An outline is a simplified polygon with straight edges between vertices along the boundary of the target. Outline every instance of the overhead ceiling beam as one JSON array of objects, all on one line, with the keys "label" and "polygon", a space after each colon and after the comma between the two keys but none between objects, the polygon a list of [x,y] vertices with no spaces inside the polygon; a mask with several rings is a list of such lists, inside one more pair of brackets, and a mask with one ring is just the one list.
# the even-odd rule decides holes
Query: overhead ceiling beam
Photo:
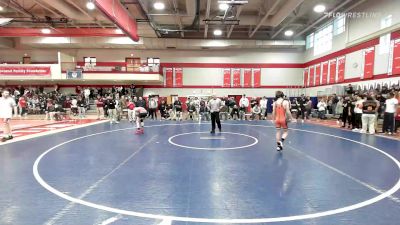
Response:
[{"label": "overhead ceiling beam", "polygon": [[126,37],[126,34],[117,34],[114,28],[108,28],[104,29],[100,28],[53,28],[51,34],[43,34],[40,28],[30,28],[4,27],[0,27],[0,37]]},{"label": "overhead ceiling beam", "polygon": [[252,31],[249,36],[250,38],[253,37],[256,32],[262,25],[265,21],[271,14],[276,8],[282,0],[276,0],[274,4],[272,6],[263,17],[258,23],[254,29]]},{"label": "overhead ceiling beam", "polygon": [[17,12],[22,14],[26,16],[32,17],[32,14],[30,14],[16,6],[10,2],[8,4],[1,2],[4,7],[4,8],[9,7]]},{"label": "overhead ceiling beam", "polygon": [[87,17],[70,4],[63,0],[41,0],[41,1],[46,3],[49,6],[65,15],[69,18],[75,20],[83,20],[81,21],[87,20]]},{"label": "overhead ceiling beam", "polygon": [[[207,0],[206,11],[205,19],[209,19],[211,6],[211,0]],[[206,22],[205,27],[204,34],[204,38],[207,38],[208,30],[208,25]]]},{"label": "overhead ceiling beam", "polygon": [[283,6],[279,8],[279,12],[278,10],[272,18],[267,21],[265,25],[273,27],[277,27],[278,26],[294,11],[305,1],[303,0],[288,0]]},{"label": "overhead ceiling beam", "polygon": [[120,1],[108,0],[96,0],[94,1],[98,9],[109,19],[114,23],[127,35],[134,41],[139,41],[139,37],[138,33],[136,20],[130,14],[127,10],[124,5],[122,5]]},{"label": "overhead ceiling beam", "polygon": [[172,0],[172,4],[174,9],[174,16],[176,21],[178,25],[180,30],[183,30],[180,33],[181,37],[184,38],[184,34],[182,22],[180,17],[179,14],[178,6],[176,0]]},{"label": "overhead ceiling beam", "polygon": [[69,3],[73,6],[80,11],[89,18],[93,20],[96,24],[103,28],[105,28],[96,18],[91,15],[85,10],[83,9],[77,4],[72,0],[67,0],[68,4]]},{"label": "overhead ceiling beam", "polygon": [[292,24],[292,23],[297,17],[295,16],[293,17],[284,25],[276,32],[271,36],[271,39],[273,39],[279,34],[287,27],[288,27],[288,25]]},{"label": "overhead ceiling beam", "polygon": [[[235,18],[238,19],[239,19],[239,17],[243,7],[241,4],[237,9]],[[231,25],[228,32],[227,37],[228,38],[230,38],[232,32],[235,25]]]},{"label": "overhead ceiling beam", "polygon": [[[298,33],[294,36],[295,38],[300,36],[308,31],[313,28],[322,21],[326,19],[330,13],[333,13],[335,12],[346,5],[347,4],[353,1],[351,0],[346,0],[346,1],[342,3],[336,7],[328,13],[326,13],[326,14],[315,21],[307,27],[302,30],[302,31]],[[355,5],[359,5],[361,3],[365,1],[366,0],[362,0],[358,1],[352,6],[348,8],[346,12],[351,8],[355,7]]]},{"label": "overhead ceiling beam", "polygon": [[44,9],[52,13],[53,14],[58,16],[60,14],[56,12],[52,9],[48,7],[41,2],[37,0],[34,0],[34,2]]}]

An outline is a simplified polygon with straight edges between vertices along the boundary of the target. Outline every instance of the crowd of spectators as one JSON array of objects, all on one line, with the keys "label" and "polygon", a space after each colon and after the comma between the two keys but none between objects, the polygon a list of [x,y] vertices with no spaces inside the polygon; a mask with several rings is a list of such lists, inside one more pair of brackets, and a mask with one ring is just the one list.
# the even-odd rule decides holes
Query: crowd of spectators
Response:
[{"label": "crowd of spectators", "polygon": [[400,97],[400,91],[399,84],[387,85],[377,85],[376,87],[364,88],[354,88],[350,83],[345,90],[345,95],[341,96],[334,94],[328,97],[320,97],[317,107],[318,113],[320,119],[326,119],[326,114],[332,115],[338,119],[337,123],[344,128],[352,129],[354,131],[373,134],[377,131],[378,125],[378,120],[383,120],[381,132],[391,135],[398,132],[397,131],[400,125],[400,109],[399,105]]},{"label": "crowd of spectators", "polygon": [[[25,88],[21,86],[9,88],[11,94],[17,102],[17,107],[14,111],[15,116],[26,118],[28,114],[43,114],[46,120],[62,120],[69,117],[86,118],[86,111],[91,109],[96,111],[97,119],[109,119],[111,123],[118,123],[124,116],[132,123],[134,119],[133,107],[145,107],[148,112],[148,118],[156,120],[174,120],[178,121],[185,120],[210,120],[210,109],[208,103],[211,96],[196,96],[185,98],[183,103],[181,98],[173,97],[167,104],[167,99],[156,96],[150,96],[146,98],[135,96],[135,86],[104,88],[76,87],[74,93],[64,95],[56,84],[53,89],[45,91],[43,87],[36,87]],[[327,114],[337,119],[337,123],[343,127],[364,133],[368,132],[372,134],[376,132],[378,119],[383,119],[382,132],[389,134],[396,133],[400,124],[400,114],[398,106],[399,97],[399,85],[375,87],[368,90],[355,89],[351,84],[346,87],[345,95],[341,96],[334,94],[330,96],[318,98],[318,103],[313,105],[311,98],[304,95],[287,99],[291,104],[291,111],[296,119],[307,120],[313,115],[321,119],[327,119]],[[242,95],[240,100],[230,97],[221,97],[223,107],[220,110],[220,116],[222,120],[266,120],[274,100],[263,97],[249,99],[246,95]]]}]

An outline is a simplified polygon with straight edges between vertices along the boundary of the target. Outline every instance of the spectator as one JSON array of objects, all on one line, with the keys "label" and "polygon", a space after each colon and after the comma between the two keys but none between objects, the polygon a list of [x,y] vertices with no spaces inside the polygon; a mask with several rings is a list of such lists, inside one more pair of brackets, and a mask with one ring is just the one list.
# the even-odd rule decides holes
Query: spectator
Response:
[{"label": "spectator", "polygon": [[249,105],[249,100],[247,99],[245,94],[243,95],[242,96],[242,97],[239,102],[239,112],[240,116],[239,120],[246,120],[246,115],[247,109]]},{"label": "spectator", "polygon": [[375,132],[375,115],[377,107],[377,104],[375,100],[370,96],[368,96],[365,102],[362,103],[362,113],[363,111],[362,118],[362,128],[361,133],[366,133],[368,130],[370,134],[374,134]]},{"label": "spectator", "polygon": [[116,123],[120,123],[117,120],[116,102],[112,97],[113,96],[109,95],[107,100],[106,102],[108,110],[109,120],[110,120],[110,124]]},{"label": "spectator", "polygon": [[128,115],[128,121],[131,123],[135,122],[134,121],[135,114],[134,110],[135,106],[131,98],[129,98],[128,101],[127,105]]},{"label": "spectator", "polygon": [[341,127],[343,125],[342,120],[343,122],[343,108],[344,110],[343,102],[344,104],[343,98],[338,98],[338,101],[335,108],[335,113],[340,116],[339,117],[337,121],[337,125],[338,123]]},{"label": "spectator", "polygon": [[179,121],[183,120],[182,119],[182,104],[178,97],[177,96],[174,102],[174,109],[175,119]]},{"label": "spectator", "polygon": [[338,114],[341,114],[336,112],[338,101],[339,103],[339,99],[337,95],[335,94],[333,94],[332,101],[332,113],[334,116]]},{"label": "spectator", "polygon": [[394,131],[394,122],[395,114],[397,111],[398,100],[395,98],[393,93],[389,93],[388,95],[388,99],[385,102],[385,110],[383,126],[382,132],[392,135]]},{"label": "spectator", "polygon": [[255,119],[257,116],[259,121],[261,118],[261,109],[259,105],[255,105],[252,109],[252,120],[256,120]]},{"label": "spectator", "polygon": [[363,106],[363,101],[364,101],[361,96],[357,95],[355,99],[356,99],[355,103],[354,112],[354,126],[353,131],[358,131],[360,130],[362,126],[362,122]]},{"label": "spectator", "polygon": [[156,98],[152,97],[149,100],[149,113],[152,119],[155,120],[153,119],[157,120],[157,116],[156,112],[157,114],[158,102],[154,99]]},{"label": "spectator", "polygon": [[267,117],[267,109],[268,101],[266,97],[264,96],[260,101],[261,117],[262,120],[265,120]]},{"label": "spectator", "polygon": [[327,105],[324,99],[322,97],[321,99],[318,103],[317,105],[318,111],[318,118],[321,119],[325,119],[325,116]]},{"label": "spectator", "polygon": [[167,105],[165,101],[166,100],[162,100],[160,105],[159,106],[159,110],[161,115],[161,119],[166,119],[167,117]]}]

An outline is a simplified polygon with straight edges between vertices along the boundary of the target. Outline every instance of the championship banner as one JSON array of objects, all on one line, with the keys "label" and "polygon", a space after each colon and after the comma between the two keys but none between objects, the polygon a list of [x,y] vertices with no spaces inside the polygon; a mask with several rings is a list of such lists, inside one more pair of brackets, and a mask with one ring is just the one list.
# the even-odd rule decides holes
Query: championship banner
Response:
[{"label": "championship banner", "polygon": [[364,49],[363,53],[364,57],[363,71],[362,78],[363,79],[368,79],[373,78],[374,66],[375,47],[371,47],[371,48]]},{"label": "championship banner", "polygon": [[303,79],[304,83],[303,86],[306,87],[308,86],[308,76],[309,68],[305,68],[303,74]]},{"label": "championship banner", "polygon": [[310,69],[310,74],[309,77],[310,75],[309,85],[310,87],[314,86],[314,66],[311,66]]},{"label": "championship banner", "polygon": [[224,69],[223,70],[223,75],[224,79],[223,83],[223,87],[231,87],[231,69],[227,68],[226,68]]},{"label": "championship banner", "polygon": [[0,76],[50,76],[51,74],[51,67],[49,66],[0,66]]},{"label": "championship banner", "polygon": [[183,85],[183,69],[181,68],[174,68],[175,74],[175,87],[182,87]]},{"label": "championship banner", "polygon": [[253,69],[253,87],[260,87],[261,85],[261,69],[259,68],[255,69]]},{"label": "championship banner", "polygon": [[397,75],[400,74],[400,39],[396,39],[398,40],[394,40],[393,51],[393,56],[391,60],[392,60],[392,66],[391,75],[393,74]]},{"label": "championship banner", "polygon": [[81,79],[83,78],[82,74],[82,70],[68,70],[66,73],[66,78],[69,79]]},{"label": "championship banner", "polygon": [[338,58],[337,74],[338,76],[337,83],[341,83],[345,81],[345,56],[343,56]]},{"label": "championship banner", "polygon": [[334,84],[336,81],[336,71],[337,59],[334,59],[329,61],[329,84]]},{"label": "championship banner", "polygon": [[315,86],[319,86],[320,85],[321,77],[321,64],[317,64],[315,67]]},{"label": "championship banner", "polygon": [[245,70],[244,68],[244,82],[243,87],[251,87],[252,77],[252,69],[250,69],[246,68]]},{"label": "championship banner", "polygon": [[171,68],[166,68],[165,71],[166,69],[165,76],[165,87],[173,87],[173,69]]},{"label": "championship banner", "polygon": [[328,74],[328,61],[324,62],[322,64],[322,78],[321,85],[325,85],[327,84]]},{"label": "championship banner", "polygon": [[241,85],[241,69],[232,69],[233,73],[233,87],[240,87]]}]

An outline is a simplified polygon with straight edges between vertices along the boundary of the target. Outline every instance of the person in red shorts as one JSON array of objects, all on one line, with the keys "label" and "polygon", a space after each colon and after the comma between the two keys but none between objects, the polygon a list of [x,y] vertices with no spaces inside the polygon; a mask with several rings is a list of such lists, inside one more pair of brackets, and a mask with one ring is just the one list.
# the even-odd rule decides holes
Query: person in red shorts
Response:
[{"label": "person in red shorts", "polygon": [[18,101],[18,106],[20,110],[19,118],[23,116],[26,120],[27,116],[27,101],[25,96],[21,96]]},{"label": "person in red shorts", "polygon": [[290,110],[290,102],[286,99],[284,99],[284,93],[281,91],[277,91],[276,94],[276,99],[273,104],[273,108],[272,117],[275,123],[275,125],[277,129],[276,134],[277,148],[278,152],[283,150],[283,143],[287,137],[288,135],[288,124],[287,126],[288,121],[294,120],[293,119]]},{"label": "person in red shorts", "polygon": [[146,118],[147,114],[147,110],[145,108],[141,107],[134,107],[134,114],[137,127],[136,125],[136,127],[137,129],[135,133],[138,134],[144,134],[144,118]]}]

